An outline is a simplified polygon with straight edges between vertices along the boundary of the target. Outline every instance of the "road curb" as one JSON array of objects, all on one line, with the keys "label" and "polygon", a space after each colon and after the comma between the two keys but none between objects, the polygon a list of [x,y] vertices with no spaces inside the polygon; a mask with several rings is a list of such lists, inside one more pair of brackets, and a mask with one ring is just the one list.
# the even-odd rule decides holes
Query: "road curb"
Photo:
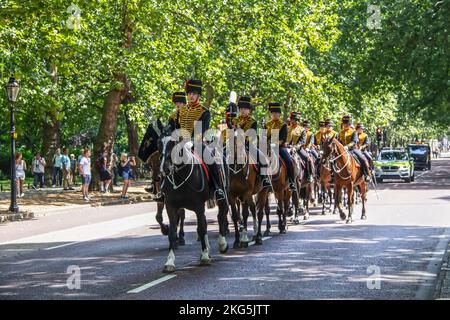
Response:
[{"label": "road curb", "polygon": [[58,208],[54,208],[42,210],[34,211],[27,210],[16,214],[12,214],[8,213],[0,214],[0,223],[12,222],[17,221],[29,220],[52,215],[56,215],[73,211],[81,210],[94,207],[111,206],[121,205],[134,204],[145,202],[152,202],[152,197],[149,195],[139,195],[139,196],[128,198],[130,199],[117,199],[109,201],[100,202],[94,203],[89,203],[82,205],[75,205]]},{"label": "road curb", "polygon": [[446,251],[444,255],[442,264],[438,275],[437,282],[433,298],[436,299],[450,299],[450,240],[448,241]]}]

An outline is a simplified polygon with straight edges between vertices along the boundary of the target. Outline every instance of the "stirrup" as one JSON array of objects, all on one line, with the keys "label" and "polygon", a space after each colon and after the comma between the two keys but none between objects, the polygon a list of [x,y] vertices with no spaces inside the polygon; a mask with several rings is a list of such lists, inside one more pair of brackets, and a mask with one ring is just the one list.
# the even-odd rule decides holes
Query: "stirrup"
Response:
[{"label": "stirrup", "polygon": [[271,184],[268,178],[266,177],[264,177],[262,181],[262,187],[265,188],[270,188],[271,186]]},{"label": "stirrup", "polygon": [[214,195],[216,199],[216,201],[220,201],[225,200],[225,194],[223,190],[221,189],[217,189],[216,191],[215,189]]},{"label": "stirrup", "polygon": [[155,202],[164,203],[165,199],[165,198],[164,194],[160,192],[160,193],[157,194],[153,199]]},{"label": "stirrup", "polygon": [[295,190],[296,189],[295,184],[294,182],[290,182],[289,185],[289,189],[291,190]]}]

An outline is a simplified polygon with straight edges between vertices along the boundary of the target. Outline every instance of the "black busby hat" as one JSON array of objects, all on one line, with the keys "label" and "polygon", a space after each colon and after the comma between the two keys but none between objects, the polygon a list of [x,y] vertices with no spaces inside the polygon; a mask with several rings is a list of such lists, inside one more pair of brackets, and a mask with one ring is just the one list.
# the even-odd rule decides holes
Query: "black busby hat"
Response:
[{"label": "black busby hat", "polygon": [[175,103],[180,102],[186,104],[186,93],[184,92],[174,92],[172,96],[172,102]]},{"label": "black busby hat", "polygon": [[297,121],[300,121],[301,117],[300,113],[298,112],[291,112],[290,117],[290,119]]},{"label": "black busby hat", "polygon": [[309,120],[305,120],[302,122],[302,126],[304,127],[308,127],[309,129],[310,125],[310,124]]},{"label": "black busby hat", "polygon": [[333,124],[332,120],[330,119],[326,119],[324,123],[326,127],[327,126],[332,126]]},{"label": "black busby hat", "polygon": [[202,92],[202,82],[201,80],[193,79],[189,79],[191,80],[187,80],[185,84],[185,89],[186,93],[194,92],[195,93],[201,94]]},{"label": "black busby hat", "polygon": [[269,112],[276,112],[281,113],[281,104],[279,103],[270,103],[268,104],[269,110]]},{"label": "black busby hat", "polygon": [[319,127],[324,127],[325,125],[325,121],[319,121]]},{"label": "black busby hat", "polygon": [[240,97],[237,104],[238,106],[238,108],[242,108],[251,109],[251,103],[250,105],[251,99],[251,97],[243,96],[241,97]]},{"label": "black busby hat", "polygon": [[344,115],[342,118],[342,123],[345,124],[350,124],[351,122],[351,117],[352,119],[351,115]]},{"label": "black busby hat", "polygon": [[359,123],[356,124],[356,129],[363,129],[364,131],[365,127],[363,124]]}]

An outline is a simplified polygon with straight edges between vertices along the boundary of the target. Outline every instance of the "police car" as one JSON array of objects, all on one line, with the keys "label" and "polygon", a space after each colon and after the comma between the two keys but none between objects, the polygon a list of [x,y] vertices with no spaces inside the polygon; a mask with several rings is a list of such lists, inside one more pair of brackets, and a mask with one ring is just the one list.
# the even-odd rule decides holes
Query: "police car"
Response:
[{"label": "police car", "polygon": [[380,153],[377,158],[374,162],[375,170],[375,175],[377,182],[383,182],[384,179],[401,179],[408,183],[414,181],[414,177],[415,173],[413,160],[407,151],[403,149],[383,149]]}]

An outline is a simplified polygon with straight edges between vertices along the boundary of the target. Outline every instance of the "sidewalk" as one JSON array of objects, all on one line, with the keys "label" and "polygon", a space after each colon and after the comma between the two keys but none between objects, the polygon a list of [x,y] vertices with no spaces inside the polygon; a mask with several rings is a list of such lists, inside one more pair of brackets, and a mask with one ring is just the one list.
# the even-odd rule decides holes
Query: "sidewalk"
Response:
[{"label": "sidewalk", "polygon": [[140,181],[133,184],[128,191],[129,199],[121,199],[122,186],[114,187],[114,193],[105,194],[98,192],[91,192],[90,195],[92,199],[90,202],[85,202],[82,198],[80,187],[76,187],[73,191],[65,191],[60,188],[44,188],[40,190],[26,190],[24,198],[17,198],[17,202],[20,210],[20,214],[16,215],[9,213],[8,209],[10,205],[10,192],[0,192],[0,222],[35,218],[42,216],[64,212],[85,207],[105,206],[112,205],[136,203],[146,201],[151,201],[152,195],[145,191],[144,187],[148,185],[148,182]]},{"label": "sidewalk", "polygon": [[441,299],[450,300],[450,242],[447,247],[447,250],[444,256],[444,257],[440,272],[438,276],[434,299]]}]

